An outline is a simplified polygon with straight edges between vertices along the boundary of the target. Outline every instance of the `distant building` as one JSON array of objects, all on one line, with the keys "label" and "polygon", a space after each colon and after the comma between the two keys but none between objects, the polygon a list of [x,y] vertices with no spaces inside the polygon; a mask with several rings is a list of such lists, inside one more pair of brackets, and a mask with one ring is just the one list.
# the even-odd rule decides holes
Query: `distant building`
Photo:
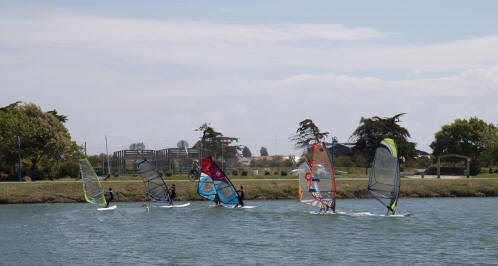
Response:
[{"label": "distant building", "polygon": [[431,158],[432,155],[429,153],[424,151],[418,150],[416,150],[416,157],[419,158]]},{"label": "distant building", "polygon": [[249,166],[252,159],[251,158],[243,157],[239,157],[238,160],[239,163],[243,165]]}]

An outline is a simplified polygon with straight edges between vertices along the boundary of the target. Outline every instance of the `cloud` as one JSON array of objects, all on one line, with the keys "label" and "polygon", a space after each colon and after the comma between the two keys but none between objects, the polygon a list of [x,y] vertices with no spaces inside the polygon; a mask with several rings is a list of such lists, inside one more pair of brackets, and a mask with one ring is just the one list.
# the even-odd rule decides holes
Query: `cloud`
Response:
[{"label": "cloud", "polygon": [[[311,117],[320,127],[346,141],[362,116],[391,116],[405,111],[404,124],[412,133],[413,138],[426,150],[434,134],[442,125],[460,117],[477,116],[495,124],[498,111],[495,98],[498,91],[498,54],[494,51],[498,44],[498,35],[442,43],[415,45],[390,44],[388,35],[377,29],[367,27],[353,28],[338,24],[240,24],[211,21],[159,20],[108,17],[59,12],[46,16],[0,17],[0,78],[3,87],[0,106],[19,100],[40,104],[46,110],[55,109],[69,117],[68,127],[79,142],[87,141],[90,152],[102,152],[104,134],[110,136],[111,150],[123,149],[132,142],[143,141],[152,148],[174,146],[179,139],[186,139],[192,144],[199,136],[194,129],[205,122],[210,122],[225,135],[238,137],[256,153],[262,145],[284,153],[294,152],[288,138],[296,130],[298,122]],[[379,72],[389,73],[390,78],[378,76]]]}]

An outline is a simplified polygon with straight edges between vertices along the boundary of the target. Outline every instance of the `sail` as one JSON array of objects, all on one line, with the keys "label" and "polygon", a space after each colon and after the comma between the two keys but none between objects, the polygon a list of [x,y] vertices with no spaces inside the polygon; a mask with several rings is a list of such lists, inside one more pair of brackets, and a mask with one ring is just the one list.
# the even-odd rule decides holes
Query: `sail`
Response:
[{"label": "sail", "polygon": [[314,198],[325,206],[329,208],[335,209],[336,192],[335,185],[335,180],[332,167],[330,158],[327,150],[325,147],[324,143],[321,142],[314,144],[312,164],[311,167],[311,176],[309,179],[309,183],[310,185],[309,190]]},{"label": "sail", "polygon": [[399,196],[400,186],[400,180],[399,165],[396,145],[392,139],[385,138],[380,144],[376,151],[370,176],[368,188],[370,193],[385,206],[394,213],[396,212],[397,202]]},{"label": "sail", "polygon": [[211,157],[206,157],[208,158],[203,159],[202,163],[201,172],[209,176],[213,181],[214,188],[221,202],[227,204],[239,204],[239,199],[235,189],[232,183],[219,167],[214,162]]},{"label": "sail", "polygon": [[[298,193],[298,198],[299,202],[315,207],[320,208],[322,207],[322,204],[313,197],[310,191],[310,180],[311,174],[309,164],[306,162],[301,163],[301,164],[298,169],[299,181]],[[313,184],[313,189],[317,189],[317,188],[316,184]]]},{"label": "sail", "polygon": [[106,206],[106,201],[102,187],[102,186],[94,170],[89,161],[85,158],[80,160],[79,163],[82,180],[84,195],[87,202],[98,205]]},{"label": "sail", "polygon": [[138,168],[143,180],[145,187],[148,199],[154,202],[170,202],[170,197],[168,188],[163,179],[161,175],[153,164],[147,160],[138,163]]},{"label": "sail", "polygon": [[203,197],[210,200],[214,200],[215,198],[216,191],[215,190],[213,179],[207,175],[201,172],[201,176],[198,183],[198,194]]}]

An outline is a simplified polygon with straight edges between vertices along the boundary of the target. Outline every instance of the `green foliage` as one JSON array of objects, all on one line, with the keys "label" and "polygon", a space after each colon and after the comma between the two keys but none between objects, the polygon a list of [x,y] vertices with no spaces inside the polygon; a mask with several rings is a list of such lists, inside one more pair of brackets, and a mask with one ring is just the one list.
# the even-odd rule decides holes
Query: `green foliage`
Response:
[{"label": "green foliage", "polygon": [[200,140],[194,145],[194,148],[200,148],[207,151],[211,152],[215,160],[219,161],[223,157],[222,159],[235,158],[240,147],[232,144],[234,142],[238,142],[238,138],[230,137],[223,136],[223,134],[214,130],[208,123],[205,123],[195,130],[202,132],[202,136]]},{"label": "green foliage", "polygon": [[280,174],[282,175],[280,176],[287,176],[287,172],[282,170]]},{"label": "green foliage", "polygon": [[247,176],[248,174],[248,172],[246,171],[242,171],[241,176]]},{"label": "green foliage", "polygon": [[272,174],[268,171],[265,171],[264,174],[265,175],[269,175]]},{"label": "green foliage", "polygon": [[231,174],[233,176],[237,176],[238,175],[238,171],[237,170],[233,170]]},{"label": "green foliage", "polygon": [[23,161],[23,175],[28,175],[35,179],[55,178],[68,175],[73,176],[78,176],[78,161],[81,154],[82,148],[72,141],[69,132],[62,123],[67,121],[67,117],[57,114],[57,111],[43,112],[37,105],[30,103],[21,105],[20,101],[0,109],[0,172],[6,173],[11,177],[16,176],[17,146],[17,136],[21,137],[21,150]]},{"label": "green foliage", "polygon": [[498,128],[492,124],[488,124],[484,121],[474,117],[468,120],[464,119],[456,119],[452,124],[443,126],[435,135],[435,139],[430,146],[433,150],[433,154],[437,156],[447,154],[458,154],[472,157],[470,168],[470,175],[477,175],[481,170],[481,166],[485,164],[490,165],[496,162],[498,153]]},{"label": "green foliage", "polygon": [[269,159],[263,158],[265,159],[255,160],[256,159],[251,160],[250,165],[252,167],[290,167],[294,165],[294,157],[291,157],[291,156],[287,159],[283,159],[283,157],[281,156],[273,156],[272,155],[273,159]]},{"label": "green foliage", "polygon": [[242,151],[242,156],[245,158],[251,158],[252,156],[252,154],[250,150],[247,146],[244,146],[243,150]]},{"label": "green foliage", "polygon": [[410,136],[408,130],[398,124],[400,121],[400,117],[405,113],[401,113],[394,116],[381,118],[376,116],[371,118],[361,118],[359,127],[353,132],[350,138],[355,142],[355,146],[353,148],[353,155],[356,152],[362,153],[368,167],[374,159],[375,151],[381,141],[385,138],[390,138],[394,139],[398,149],[399,156],[403,156],[408,160],[414,158],[416,154],[415,148],[416,144],[407,140]]},{"label": "green foliage", "polygon": [[295,146],[298,148],[304,148],[314,143],[320,142],[324,140],[328,136],[329,132],[320,132],[319,128],[315,125],[311,119],[305,119],[299,123],[299,127],[296,131],[296,135],[295,135],[290,139],[295,142]]},{"label": "green foliage", "polygon": [[269,154],[266,147],[261,147],[260,152],[260,156],[269,156]]}]

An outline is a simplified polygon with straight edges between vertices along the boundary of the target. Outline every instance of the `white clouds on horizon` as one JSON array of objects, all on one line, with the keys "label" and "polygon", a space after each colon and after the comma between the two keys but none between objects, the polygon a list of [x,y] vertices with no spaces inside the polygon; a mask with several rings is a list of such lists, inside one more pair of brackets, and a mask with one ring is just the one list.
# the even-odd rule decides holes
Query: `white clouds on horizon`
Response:
[{"label": "white clouds on horizon", "polygon": [[[442,43],[419,45],[389,45],[389,35],[372,28],[350,28],[337,24],[240,24],[206,21],[144,20],[133,18],[110,18],[73,14],[53,14],[49,17],[32,16],[26,19],[0,18],[0,79],[5,90],[0,106],[16,100],[32,101],[48,108],[55,108],[70,118],[68,125],[78,141],[100,142],[102,134],[121,136],[128,141],[137,135],[136,140],[196,139],[194,129],[207,120],[227,135],[241,137],[241,144],[249,145],[255,154],[261,144],[273,148],[274,135],[284,139],[294,132],[300,120],[309,117],[344,141],[356,126],[361,116],[387,116],[406,111],[405,124],[416,141],[426,148],[439,126],[460,117],[477,116],[495,124],[498,111],[495,99],[498,86],[498,54],[494,51],[498,44],[498,35]],[[374,76],[376,71],[399,71],[395,78],[390,79]],[[434,71],[457,73],[424,79],[424,73]],[[287,140],[279,150],[290,151],[292,146]],[[127,143],[118,143],[119,147],[126,147]]]}]

